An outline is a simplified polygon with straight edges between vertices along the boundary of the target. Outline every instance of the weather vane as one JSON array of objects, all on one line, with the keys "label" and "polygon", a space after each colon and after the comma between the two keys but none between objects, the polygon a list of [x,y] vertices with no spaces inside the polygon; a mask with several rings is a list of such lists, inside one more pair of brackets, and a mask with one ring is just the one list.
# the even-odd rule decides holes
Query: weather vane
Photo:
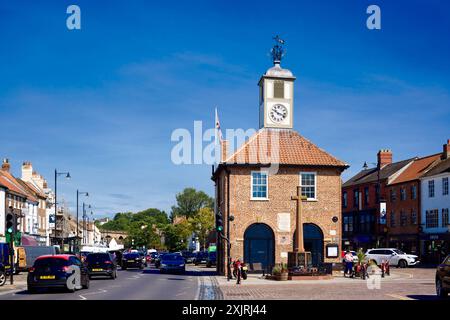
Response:
[{"label": "weather vane", "polygon": [[271,49],[271,53],[273,60],[274,64],[279,64],[284,56],[286,51],[285,50],[283,47],[283,46],[285,43],[286,42],[277,35],[273,39],[275,40],[275,44],[273,48]]}]

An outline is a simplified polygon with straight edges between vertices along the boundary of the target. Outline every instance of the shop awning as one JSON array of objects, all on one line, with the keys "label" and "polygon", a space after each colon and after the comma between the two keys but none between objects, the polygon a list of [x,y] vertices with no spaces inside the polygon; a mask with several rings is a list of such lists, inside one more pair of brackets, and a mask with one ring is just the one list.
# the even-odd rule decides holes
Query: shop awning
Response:
[{"label": "shop awning", "polygon": [[26,235],[22,235],[22,245],[31,246],[38,246],[39,244],[37,240],[33,237]]}]

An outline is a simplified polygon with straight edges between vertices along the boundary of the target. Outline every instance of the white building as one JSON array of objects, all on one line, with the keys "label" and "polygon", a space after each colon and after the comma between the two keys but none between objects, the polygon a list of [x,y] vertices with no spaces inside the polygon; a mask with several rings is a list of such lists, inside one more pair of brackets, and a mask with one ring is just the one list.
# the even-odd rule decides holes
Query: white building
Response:
[{"label": "white building", "polygon": [[425,259],[433,263],[441,262],[445,255],[450,253],[450,220],[449,216],[450,202],[449,186],[450,174],[450,139],[444,144],[441,159],[437,161],[429,171],[421,177],[421,224],[422,228],[421,241],[422,251]]}]

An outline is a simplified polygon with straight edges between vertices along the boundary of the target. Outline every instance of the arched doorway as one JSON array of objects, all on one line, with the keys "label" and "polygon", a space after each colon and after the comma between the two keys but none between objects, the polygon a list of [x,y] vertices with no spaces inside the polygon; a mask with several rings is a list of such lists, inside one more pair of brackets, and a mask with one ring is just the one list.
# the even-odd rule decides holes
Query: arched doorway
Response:
[{"label": "arched doorway", "polygon": [[244,261],[249,264],[256,263],[261,263],[262,267],[265,269],[269,268],[274,265],[275,259],[275,247],[274,234],[271,228],[267,225],[263,223],[256,223],[249,226],[246,230],[244,234]]},{"label": "arched doorway", "polygon": [[[304,248],[306,252],[311,252],[311,258],[313,266],[317,266],[324,262],[323,251],[324,253],[323,234],[320,227],[312,223],[303,223]],[[297,232],[295,230],[294,235],[294,244],[296,240],[296,236]]]}]

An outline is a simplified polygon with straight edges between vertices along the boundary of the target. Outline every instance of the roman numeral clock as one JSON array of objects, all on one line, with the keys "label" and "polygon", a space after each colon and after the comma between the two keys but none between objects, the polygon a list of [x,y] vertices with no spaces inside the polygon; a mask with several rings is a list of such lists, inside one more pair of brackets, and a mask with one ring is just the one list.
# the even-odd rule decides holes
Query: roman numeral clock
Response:
[{"label": "roman numeral clock", "polygon": [[284,50],[282,46],[285,43],[278,36],[274,38],[276,43],[272,50],[272,55],[274,66],[267,70],[265,74],[261,78],[259,82],[260,92],[259,117],[259,128],[293,128],[293,102],[294,84],[295,78],[290,70],[281,68],[280,64],[281,60],[284,55]]}]

